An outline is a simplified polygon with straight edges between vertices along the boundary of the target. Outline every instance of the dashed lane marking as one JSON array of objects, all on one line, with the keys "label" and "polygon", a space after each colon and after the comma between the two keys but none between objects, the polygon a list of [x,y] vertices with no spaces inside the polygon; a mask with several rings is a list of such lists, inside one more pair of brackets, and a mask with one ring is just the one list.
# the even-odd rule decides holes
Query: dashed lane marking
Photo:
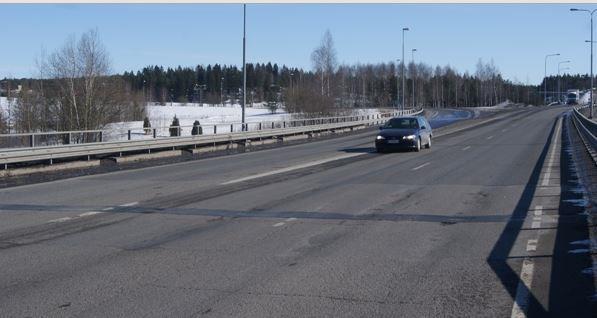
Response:
[{"label": "dashed lane marking", "polygon": [[282,222],[280,222],[275,224],[274,223],[273,227],[277,227],[282,226],[286,223]]},{"label": "dashed lane marking", "polygon": [[135,202],[137,201],[133,202],[132,202],[120,205],[120,207],[128,207],[137,205],[140,202]]},{"label": "dashed lane marking", "polygon": [[528,252],[532,251],[536,251],[538,242],[538,239],[529,239],[527,243],[526,250]]},{"label": "dashed lane marking", "polygon": [[430,162],[426,162],[428,163],[425,163],[412,169],[414,171],[418,170],[430,164]]},{"label": "dashed lane marking", "polygon": [[59,223],[67,221],[72,219],[72,217],[65,217],[61,218],[48,221],[48,223]]},{"label": "dashed lane marking", "polygon": [[541,186],[548,186],[549,184],[549,180],[551,176],[551,172],[553,165],[554,157],[556,152],[555,150],[558,143],[559,138],[558,137],[560,130],[561,126],[561,122],[559,118],[558,120],[556,130],[553,136],[552,141],[552,145],[550,151],[550,155],[548,163],[546,167],[546,171],[544,174]]},{"label": "dashed lane marking", "polygon": [[514,318],[525,318],[528,305],[528,298],[533,276],[534,266],[533,262],[529,259],[524,259],[520,275],[520,279],[519,283],[517,287],[516,295],[512,310],[511,317]]},{"label": "dashed lane marking", "polygon": [[88,211],[90,212],[86,212],[78,215],[80,216],[78,217],[84,217],[100,214],[104,212],[92,211]]},{"label": "dashed lane marking", "polygon": [[471,148],[471,146],[467,146],[461,149],[463,150],[464,151],[465,151]]},{"label": "dashed lane marking", "polygon": [[304,168],[306,168],[322,164],[333,161],[354,157],[363,155],[365,154],[359,153],[350,153],[314,161],[284,168],[263,173],[253,175],[241,178],[228,181],[220,184],[223,185],[227,185],[259,178],[268,176],[287,172]]}]

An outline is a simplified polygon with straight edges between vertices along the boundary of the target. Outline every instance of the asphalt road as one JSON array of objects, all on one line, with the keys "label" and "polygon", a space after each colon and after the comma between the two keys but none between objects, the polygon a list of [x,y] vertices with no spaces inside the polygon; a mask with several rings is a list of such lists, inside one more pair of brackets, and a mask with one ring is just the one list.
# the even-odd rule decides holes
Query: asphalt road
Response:
[{"label": "asphalt road", "polygon": [[545,109],[529,108],[516,111],[506,118],[460,132],[436,137],[430,150],[384,154],[373,153],[374,131],[311,143],[157,167],[95,175],[0,190],[0,317],[35,317],[196,317],[373,317],[500,317],[511,316],[520,308],[531,316],[591,316],[596,307],[590,299],[595,293],[592,276],[580,272],[591,265],[588,253],[575,246],[588,234],[574,185],[573,166],[567,159],[566,126],[559,117],[567,109],[560,107]]}]

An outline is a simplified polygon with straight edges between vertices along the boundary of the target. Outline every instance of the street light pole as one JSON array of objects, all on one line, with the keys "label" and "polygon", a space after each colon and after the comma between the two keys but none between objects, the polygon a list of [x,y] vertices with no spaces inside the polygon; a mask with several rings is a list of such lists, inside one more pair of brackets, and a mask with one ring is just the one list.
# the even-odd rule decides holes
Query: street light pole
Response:
[{"label": "street light pole", "polygon": [[[561,64],[569,63],[572,61],[568,60],[565,60],[567,61],[562,61],[558,63],[558,88],[557,86],[558,101],[560,101],[562,94],[561,89],[561,85],[560,70]],[[568,68],[563,68],[566,69]]]},{"label": "street light pole", "polygon": [[544,81],[544,102],[547,103],[547,61],[548,57],[554,56],[558,56],[561,54],[557,53],[554,53],[556,54],[549,54],[545,56],[545,61],[544,74],[545,72]]},{"label": "street light pole", "polygon": [[413,71],[412,86],[412,109],[415,109],[415,82],[414,65],[414,52],[415,52],[418,50],[415,48],[411,50],[413,67]]},{"label": "street light pole", "polygon": [[397,93],[396,98],[397,96],[396,103],[396,107],[400,106],[399,105],[400,96],[399,83],[398,77],[399,75],[399,64],[401,60],[399,59],[397,59],[396,70],[396,85]]},{"label": "street light pole", "polygon": [[403,91],[401,107],[402,111],[402,115],[404,113],[405,93],[405,85],[404,57],[404,45],[405,35],[405,31],[409,31],[409,29],[410,28],[406,27],[402,29],[402,61],[401,65],[402,71],[402,89]]},{"label": "street light pole", "polygon": [[245,128],[245,115],[246,95],[246,61],[245,57],[246,45],[246,4],[243,4],[243,91],[242,112],[242,129],[244,132]]},{"label": "street light pole", "polygon": [[589,118],[593,118],[593,110],[594,106],[593,99],[593,89],[594,85],[593,83],[594,79],[593,72],[593,21],[593,15],[597,10],[597,9],[592,10],[571,8],[570,11],[579,11],[586,12],[590,14],[590,26],[591,30],[590,31],[591,37],[590,41],[591,43],[590,66],[591,85],[590,92],[590,111]]}]

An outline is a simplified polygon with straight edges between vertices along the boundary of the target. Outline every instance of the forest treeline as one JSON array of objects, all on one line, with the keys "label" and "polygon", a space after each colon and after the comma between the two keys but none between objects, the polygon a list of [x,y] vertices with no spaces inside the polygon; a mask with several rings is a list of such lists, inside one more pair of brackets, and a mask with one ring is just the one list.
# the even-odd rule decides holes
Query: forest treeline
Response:
[{"label": "forest treeline", "polygon": [[[5,95],[20,84],[22,91],[9,97],[15,97],[9,121],[6,114],[0,113],[0,131],[23,132],[57,130],[79,130],[100,128],[111,122],[142,120],[147,102],[164,105],[170,102],[219,104],[240,103],[242,98],[242,69],[234,65],[199,65],[192,67],[165,68],[161,66],[148,66],[140,70],[115,74],[111,72],[109,56],[94,29],[77,38],[70,38],[61,49],[38,61],[39,76],[35,78],[2,80]],[[517,103],[538,105],[543,103],[543,82],[539,85],[530,85],[504,79],[493,61],[477,60],[474,73],[460,72],[450,66],[434,66],[423,62],[400,64],[394,62],[350,65],[338,63],[331,33],[326,32],[311,56],[313,68],[308,70],[274,63],[250,63],[246,64],[247,84],[247,106],[264,101],[285,108],[287,112],[317,115],[335,114],[356,108],[383,107],[429,107],[433,108],[491,106],[506,101]],[[547,76],[548,91],[555,91],[559,79],[562,92],[569,88],[588,88],[590,78],[586,75]],[[405,86],[401,87],[403,75]]]}]

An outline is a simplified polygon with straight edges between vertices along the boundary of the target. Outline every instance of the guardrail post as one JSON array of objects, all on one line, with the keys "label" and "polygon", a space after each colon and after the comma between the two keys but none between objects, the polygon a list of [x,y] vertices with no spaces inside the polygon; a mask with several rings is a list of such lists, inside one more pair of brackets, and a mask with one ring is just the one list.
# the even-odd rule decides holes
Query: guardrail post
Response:
[{"label": "guardrail post", "polygon": [[155,128],[153,128],[153,138],[155,139],[157,135],[157,129]]},{"label": "guardrail post", "polygon": [[128,130],[127,134],[128,136],[128,140],[131,140],[131,130]]},{"label": "guardrail post", "polygon": [[214,130],[213,128],[214,135],[217,134],[217,125],[214,125]]},{"label": "guardrail post", "polygon": [[34,140],[34,134],[31,134],[30,137],[30,143],[31,147],[35,147]]},{"label": "guardrail post", "polygon": [[232,134],[233,130],[233,124],[231,124],[230,127],[230,131]]},{"label": "guardrail post", "polygon": [[272,129],[274,129],[274,123],[273,121],[271,127],[272,125]]},{"label": "guardrail post", "polygon": [[260,121],[259,125],[259,129],[261,132],[262,128],[262,124]]},{"label": "guardrail post", "polygon": [[286,123],[287,122],[283,121],[283,128],[286,128]]},{"label": "guardrail post", "polygon": [[103,131],[100,131],[99,134],[99,142],[103,142]]},{"label": "guardrail post", "polygon": [[177,137],[180,137],[181,135],[181,127],[179,126],[177,126]]},{"label": "guardrail post", "polygon": [[69,132],[68,135],[68,139],[67,144],[72,144],[72,133]]}]

